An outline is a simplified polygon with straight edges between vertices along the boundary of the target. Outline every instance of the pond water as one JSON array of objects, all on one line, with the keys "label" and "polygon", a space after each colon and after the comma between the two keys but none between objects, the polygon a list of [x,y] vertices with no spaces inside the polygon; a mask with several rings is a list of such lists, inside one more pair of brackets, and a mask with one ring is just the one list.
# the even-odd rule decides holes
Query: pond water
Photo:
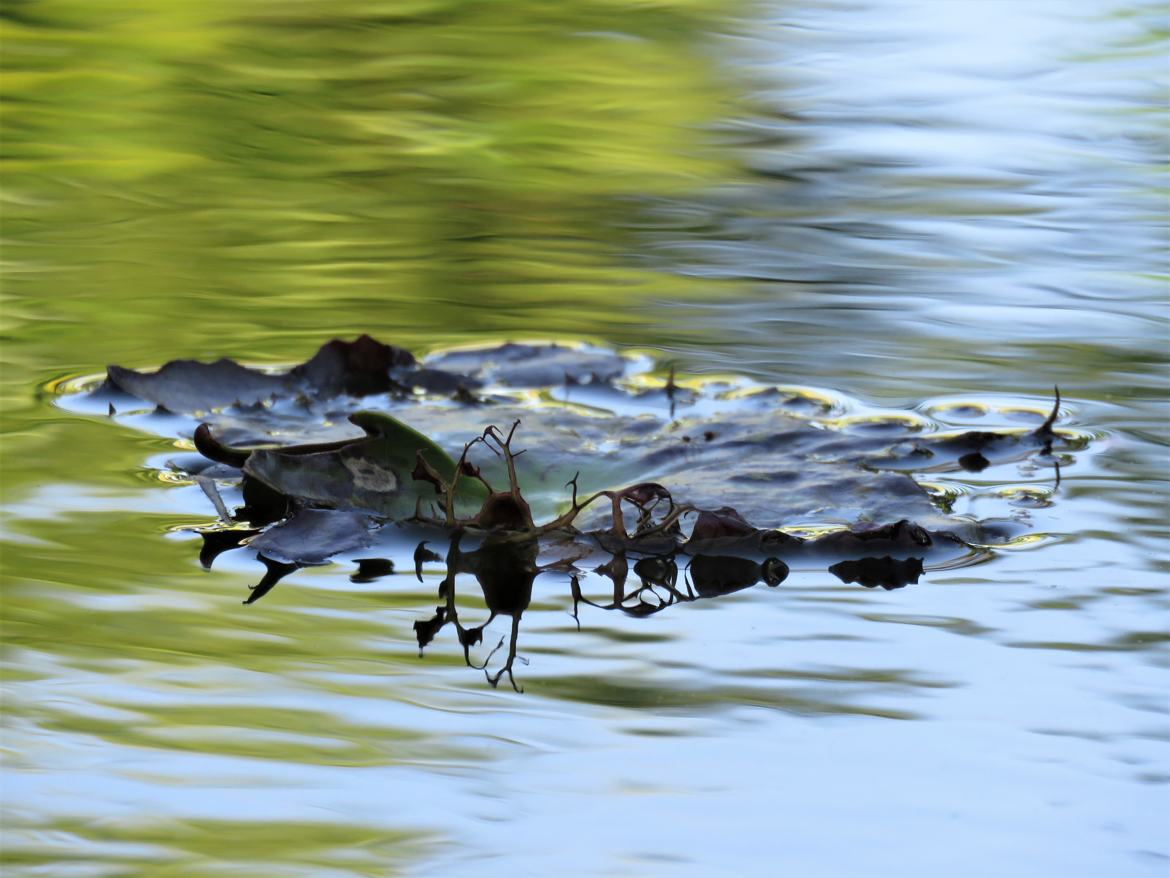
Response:
[{"label": "pond water", "polygon": [[[6,267],[3,360],[3,856],[10,875],[472,875],[491,867],[518,874],[1095,875],[1164,875],[1170,855],[1166,393],[1166,12],[1160,3],[937,0],[740,3],[671,0],[619,9],[601,0],[481,5],[442,0],[168,4],[12,3],[4,15]],[[180,356],[282,366],[305,360],[325,340],[366,332],[422,354],[455,346],[553,338],[607,345],[692,376],[727,376],[836,402],[841,412],[976,426],[1032,426],[1061,386],[1061,427],[1094,439],[1060,470],[1010,460],[936,479],[970,516],[1014,516],[1022,537],[962,565],[936,564],[898,590],[872,589],[799,564],[783,583],[635,615],[575,602],[569,577],[551,571],[535,580],[514,669],[522,694],[469,668],[449,629],[419,654],[415,623],[434,614],[442,563],[353,583],[351,561],[296,571],[260,602],[242,607],[258,568],[238,551],[201,570],[193,529],[216,517],[198,488],[160,475],[180,436],[65,406],[58,392],[114,363],[143,369]],[[503,615],[485,630],[477,661],[510,631]],[[587,578],[584,595],[603,605],[608,579]],[[489,614],[470,594],[461,610],[477,624]]]}]

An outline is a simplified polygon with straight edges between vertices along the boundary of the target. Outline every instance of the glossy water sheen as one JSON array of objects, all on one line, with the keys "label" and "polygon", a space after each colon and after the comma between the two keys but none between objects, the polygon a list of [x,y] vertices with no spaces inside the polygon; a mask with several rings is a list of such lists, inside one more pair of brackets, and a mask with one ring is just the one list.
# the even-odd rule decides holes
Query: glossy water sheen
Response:
[{"label": "glossy water sheen", "polygon": [[[170,4],[49,0],[9,4],[3,25],[6,119],[4,367],[4,855],[11,875],[308,875],[461,874],[1158,875],[1168,867],[1165,420],[1165,9],[1143,2],[793,2],[741,7],[723,2],[466,4],[436,0]],[[362,330],[416,349],[504,337],[580,336],[671,358],[689,370],[813,388],[940,421],[979,416],[978,406],[1041,408],[1055,382],[1066,392],[1065,424],[1100,437],[1064,474],[1051,508],[1035,474],[1010,464],[951,482],[974,512],[1012,492],[1042,534],[971,568],[930,571],[916,586],[875,592],[814,573],[640,618],[583,607],[577,631],[566,582],[539,579],[521,641],[523,694],[488,687],[447,641],[418,656],[411,623],[433,611],[435,576],[420,586],[409,573],[353,585],[341,565],[298,572],[258,605],[238,603],[255,570],[230,563],[203,574],[185,527],[210,520],[202,495],[161,483],[145,465],[175,452],[172,442],[55,407],[43,387],[62,377],[192,355],[292,363],[329,337]]]}]

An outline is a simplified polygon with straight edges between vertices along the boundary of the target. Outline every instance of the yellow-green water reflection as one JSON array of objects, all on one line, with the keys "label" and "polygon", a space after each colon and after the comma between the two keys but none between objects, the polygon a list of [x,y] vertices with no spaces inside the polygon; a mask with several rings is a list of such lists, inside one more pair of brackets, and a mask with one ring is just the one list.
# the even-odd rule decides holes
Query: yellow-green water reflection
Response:
[{"label": "yellow-green water reflection", "polygon": [[685,282],[641,268],[627,257],[642,197],[693,192],[736,175],[734,157],[711,149],[712,123],[731,114],[734,93],[712,55],[714,34],[735,7],[706,0],[627,5],[605,2],[354,2],[172,4],[59,2],[12,4],[3,28],[9,320],[17,325],[22,362],[79,364],[157,356],[159,339],[179,337],[188,352],[289,356],[289,335],[364,328],[412,340],[477,331],[593,332],[631,299],[684,292]]}]

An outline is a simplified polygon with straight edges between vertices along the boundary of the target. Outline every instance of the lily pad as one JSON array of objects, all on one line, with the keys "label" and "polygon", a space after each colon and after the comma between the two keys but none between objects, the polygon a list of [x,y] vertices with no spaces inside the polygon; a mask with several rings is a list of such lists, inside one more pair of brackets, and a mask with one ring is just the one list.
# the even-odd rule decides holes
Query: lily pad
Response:
[{"label": "lily pad", "polygon": [[630,361],[612,351],[584,346],[573,347],[556,344],[538,345],[509,343],[502,346],[455,351],[430,357],[425,361],[428,368],[466,375],[481,382],[512,388],[534,388],[573,384],[608,383],[623,375],[630,366]]},{"label": "lily pad", "polygon": [[[452,481],[457,463],[429,438],[396,419],[380,412],[361,411],[350,416],[349,421],[364,430],[364,437],[331,443],[292,446],[270,449],[233,448],[217,441],[205,423],[195,433],[196,446],[208,457],[242,468],[243,473],[273,491],[304,504],[336,508],[355,507],[389,518],[407,518],[424,498],[434,493],[418,483],[414,473],[423,460],[438,477]],[[461,486],[460,499],[469,503],[487,496],[481,484],[468,479]]]},{"label": "lily pad", "polygon": [[249,547],[265,558],[282,563],[308,565],[325,563],[331,556],[347,550],[367,547],[372,541],[368,517],[355,511],[312,509],[299,509],[288,519],[268,529],[249,543]]},{"label": "lily pad", "polygon": [[[366,337],[328,342],[307,362],[278,373],[223,360],[205,364],[180,359],[149,373],[110,366],[105,384],[61,404],[196,446],[166,459],[166,482],[195,482],[210,500],[199,560],[207,567],[228,550],[253,552],[265,570],[244,603],[259,601],[290,573],[340,557],[358,564],[351,581],[364,584],[412,564],[419,582],[441,576],[436,611],[414,624],[420,651],[452,627],[467,664],[480,669],[494,687],[506,674],[513,686],[521,617],[531,610],[536,581],[568,583],[575,613],[588,606],[638,617],[785,582],[791,568],[889,592],[915,583],[937,565],[953,567],[986,557],[992,545],[1022,537],[1053,500],[1061,469],[1089,444],[1089,436],[1061,427],[1061,403],[1032,412],[1038,426],[974,430],[904,411],[879,412],[831,393],[794,387],[772,388],[732,376],[703,380],[651,370],[652,363],[591,346],[515,344],[434,354],[420,362],[408,351]],[[1024,513],[1002,492],[982,491],[964,473],[1014,465],[1013,483],[1052,477],[1045,506]],[[456,601],[457,582],[473,576],[489,616],[477,625],[463,622]],[[511,618],[510,631],[494,648],[484,628],[499,616]],[[960,514],[966,493],[978,498],[979,517]]]},{"label": "lily pad", "polygon": [[239,403],[250,404],[259,403],[288,390],[287,382],[281,377],[250,369],[228,359],[221,359],[212,363],[203,363],[191,360],[177,360],[168,363],[155,372],[147,373],[112,365],[107,368],[108,380],[113,387],[173,412],[203,412]]},{"label": "lily pad", "polygon": [[170,362],[153,372],[144,372],[113,365],[107,367],[107,389],[118,390],[175,413],[206,413],[233,406],[247,407],[267,404],[280,398],[329,399],[343,395],[362,397],[375,394],[408,392],[418,384],[433,385],[443,380],[455,387],[465,380],[462,376],[448,376],[433,368],[421,370],[410,352],[363,335],[354,341],[333,340],[325,344],[308,361],[285,372],[270,372],[247,367],[227,358],[208,363],[183,359]]},{"label": "lily pad", "polygon": [[[109,383],[176,413],[170,416],[130,415],[127,422],[166,433],[188,418],[198,449],[221,464],[241,470],[246,508],[236,516],[260,526],[297,508],[354,510],[379,521],[422,517],[476,527],[545,533],[548,527],[591,535],[609,550],[743,552],[762,558],[814,553],[845,556],[987,543],[996,536],[974,517],[953,514],[913,473],[926,470],[933,477],[1056,451],[1066,454],[1084,448],[1086,438],[1055,427],[1060,401],[1038,429],[962,432],[911,422],[897,413],[881,422],[842,418],[841,405],[820,395],[763,387],[735,377],[701,381],[640,374],[653,364],[590,346],[514,344],[434,354],[420,363],[408,351],[366,337],[326,343],[309,361],[277,375],[225,360],[204,364],[177,360],[150,374],[110,366]],[[629,486],[657,485],[673,518],[655,529],[649,494],[640,500]],[[449,398],[456,391],[487,387],[491,406],[469,406]],[[516,431],[507,448],[490,440],[489,424]],[[445,488],[453,485],[454,500],[448,505]],[[817,405],[792,405],[806,396]],[[600,491],[596,502],[577,502]]]},{"label": "lily pad", "polygon": [[[366,334],[351,343],[335,339],[323,345],[309,361],[293,369],[289,374],[293,383],[320,396],[337,396],[343,394],[359,397],[393,391],[410,385],[408,368],[417,364],[413,354],[401,348],[380,343]],[[391,377],[391,370],[397,370],[397,374],[405,380],[401,383]]]}]

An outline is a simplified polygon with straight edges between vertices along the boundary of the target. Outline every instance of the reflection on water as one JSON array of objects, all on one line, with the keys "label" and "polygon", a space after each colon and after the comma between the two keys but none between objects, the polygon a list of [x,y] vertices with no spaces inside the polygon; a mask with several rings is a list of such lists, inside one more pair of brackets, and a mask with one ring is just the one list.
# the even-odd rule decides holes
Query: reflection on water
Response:
[{"label": "reflection on water", "polygon": [[[5,283],[3,373],[4,870],[13,874],[246,875],[481,874],[488,860],[516,872],[622,873],[983,874],[1010,861],[1023,873],[1078,876],[1162,874],[1166,849],[1165,558],[1165,15],[1160,3],[949,0],[717,2],[472,4],[445,0],[171,4],[45,0],[7,3],[2,18]],[[969,459],[966,470],[922,474],[936,506],[1001,523],[1003,540],[980,566],[925,566],[917,586],[899,589],[879,550],[857,569],[792,569],[779,587],[736,587],[755,572],[720,561],[716,580],[682,561],[632,557],[599,574],[539,573],[523,608],[521,696],[467,673],[462,647],[437,637],[420,661],[414,626],[436,603],[439,562],[359,569],[348,563],[299,569],[256,607],[239,605],[259,572],[245,552],[223,552],[212,575],[200,569],[190,533],[213,518],[199,485],[157,473],[189,452],[178,421],[144,435],[128,416],[93,420],[57,408],[39,388],[116,363],[147,368],[181,356],[283,364],[304,360],[323,338],[364,332],[422,351],[497,338],[583,337],[652,352],[684,373],[743,374],[768,387],[804,389],[792,407],[872,439],[938,421],[959,432],[1036,425],[1055,383],[1066,395],[1062,425],[1093,439],[1093,453],[1061,458],[1059,487],[1048,460]],[[458,623],[483,634],[467,655],[480,664],[514,622],[458,572]],[[678,439],[680,461],[708,444],[698,424]]]},{"label": "reflection on water", "polygon": [[[536,579],[547,572],[554,589],[567,578],[573,604],[573,617],[580,626],[579,611],[582,604],[606,610],[617,610],[634,617],[647,617],[675,605],[730,595],[761,583],[778,587],[790,574],[787,563],[773,556],[760,561],[740,555],[679,554],[628,557],[626,551],[612,554],[590,571],[584,561],[588,556],[593,564],[600,558],[596,552],[537,563],[542,550],[538,541],[487,536],[473,551],[463,548],[464,531],[453,531],[444,557],[426,548],[425,540],[414,550],[416,578],[423,583],[423,564],[442,561],[445,571],[438,586],[437,596],[441,602],[432,616],[412,623],[421,654],[449,623],[453,628],[467,665],[483,670],[493,688],[505,673],[514,688],[520,692],[512,669],[517,658],[521,616],[530,605]],[[924,572],[923,558],[897,559],[887,556],[838,561],[827,569],[844,582],[889,590],[917,583]],[[470,627],[460,622],[456,587],[460,574],[472,575],[481,592],[488,618]],[[244,604],[251,604],[268,594],[280,580],[302,567],[258,555],[267,572],[251,589]],[[357,559],[358,568],[349,581],[363,585],[394,573],[397,564],[390,558]],[[511,618],[511,630],[477,665],[470,650],[482,642],[484,630],[500,615]],[[241,548],[240,539],[253,531],[203,531],[204,546],[201,561],[217,537],[232,536],[231,548]],[[612,595],[607,603],[587,596],[582,581],[595,587],[603,577],[612,582]],[[504,663],[493,672],[488,665],[507,641]],[[636,584],[628,585],[631,565]]]},{"label": "reflection on water", "polygon": [[[693,193],[737,175],[735,155],[715,148],[705,127],[731,110],[736,96],[713,53],[718,28],[736,5],[708,0],[658,3],[616,12],[608,2],[514,2],[493,7],[442,0],[409,3],[321,0],[253,9],[220,0],[180,12],[137,1],[112,9],[62,0],[33,7],[19,4],[4,24],[9,101],[6,225],[18,271],[10,280],[14,318],[55,321],[53,344],[77,338],[97,362],[133,360],[158,348],[145,338],[182,328],[188,353],[288,356],[290,334],[319,333],[321,321],[396,338],[402,312],[425,300],[428,313],[412,318],[412,341],[483,331],[572,332],[604,325],[606,312],[633,298],[677,294],[687,286],[627,259],[640,216],[639,198]],[[93,329],[108,326],[118,340],[104,345]]]},{"label": "reflection on water", "polygon": [[[534,581],[544,569],[536,563],[540,548],[536,541],[518,542],[486,540],[471,553],[460,549],[461,533],[453,534],[445,560],[447,572],[439,587],[439,597],[447,602],[428,620],[413,623],[421,652],[449,622],[453,624],[467,664],[475,668],[469,649],[482,641],[484,628],[500,614],[512,619],[504,664],[492,674],[486,667],[505,641],[490,651],[479,668],[485,671],[489,683],[496,687],[504,673],[519,692],[512,669],[517,656],[521,613],[530,605]],[[579,620],[579,604],[584,603],[607,610],[619,609],[633,616],[649,616],[677,603],[715,597],[750,587],[763,578],[772,586],[778,585],[788,574],[787,564],[771,557],[761,564],[749,558],[697,555],[689,559],[682,587],[675,555],[638,558],[632,569],[641,584],[629,591],[625,590],[630,561],[620,552],[594,571],[613,580],[613,601],[604,605],[583,596],[580,574],[570,575],[575,619]],[[461,572],[474,575],[489,613],[487,620],[469,629],[460,623],[456,602],[456,579]],[[559,572],[566,568],[563,560],[550,565]]]}]

